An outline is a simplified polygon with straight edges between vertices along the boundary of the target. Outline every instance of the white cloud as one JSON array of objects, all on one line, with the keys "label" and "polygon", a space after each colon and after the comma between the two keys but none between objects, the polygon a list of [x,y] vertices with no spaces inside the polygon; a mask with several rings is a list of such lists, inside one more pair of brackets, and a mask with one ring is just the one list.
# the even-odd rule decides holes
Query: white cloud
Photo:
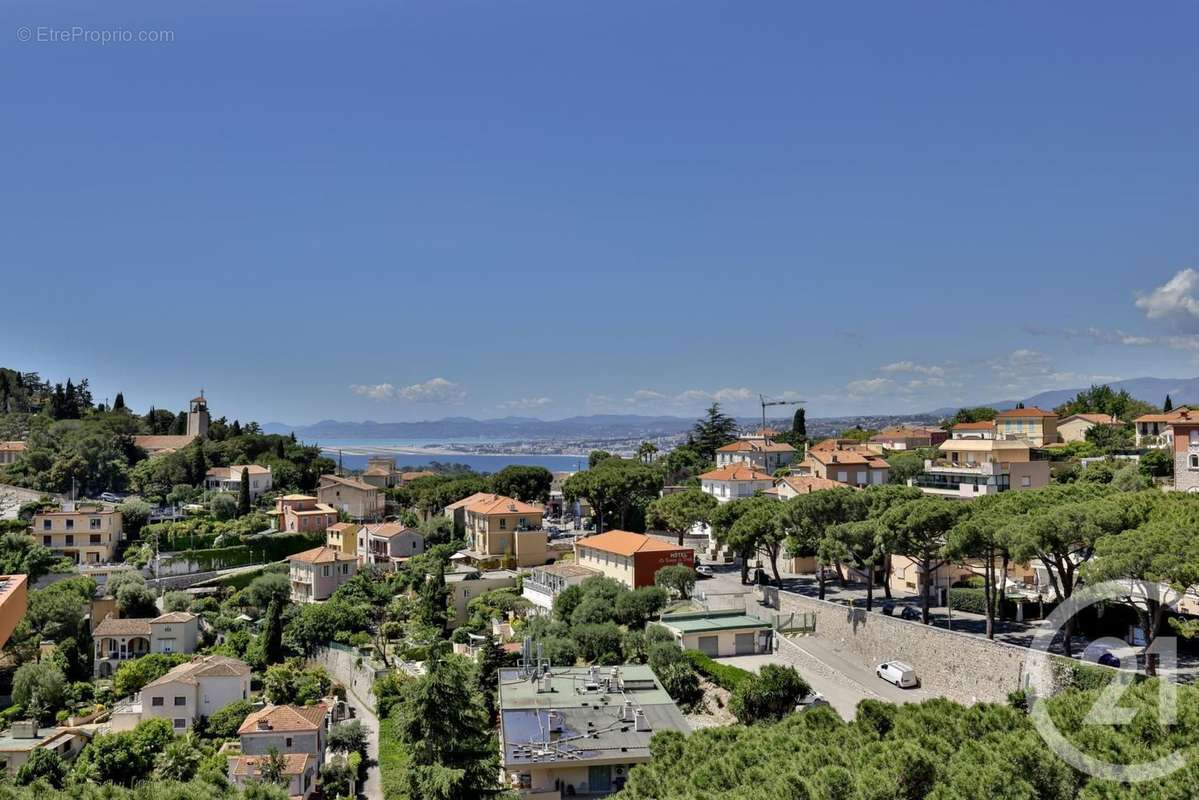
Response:
[{"label": "white cloud", "polygon": [[465,400],[466,393],[462,386],[440,377],[436,377],[425,382],[399,387],[386,383],[367,385],[356,384],[349,387],[355,394],[379,401],[397,400],[416,403],[439,404],[459,404]]},{"label": "white cloud", "polygon": [[892,390],[896,387],[896,382],[888,378],[883,378],[878,378],[865,379],[850,381],[846,386],[847,393],[852,397],[856,398],[868,395],[873,395]]},{"label": "white cloud", "polygon": [[1168,322],[1183,332],[1192,333],[1199,332],[1199,301],[1194,296],[1195,291],[1199,286],[1199,272],[1188,267],[1178,272],[1166,283],[1147,292],[1138,293],[1135,303],[1137,308],[1144,312],[1148,319]]},{"label": "white cloud", "polygon": [[891,374],[904,373],[913,373],[932,376],[943,376],[947,373],[944,367],[933,365],[922,365],[909,360],[904,360],[885,365],[879,368],[880,372]]},{"label": "white cloud", "polygon": [[[757,399],[756,393],[745,387],[723,387],[713,390],[693,388],[674,393],[645,388],[638,389],[621,399],[602,394],[590,394],[586,400],[588,407],[607,409],[652,408],[693,410],[715,402],[725,405],[744,404]],[[796,392],[785,392],[789,397]]]},{"label": "white cloud", "polygon": [[527,410],[540,409],[552,404],[552,399],[545,397],[532,397],[505,401],[499,404],[500,409]]},{"label": "white cloud", "polygon": [[356,394],[367,397],[374,400],[387,400],[395,397],[396,387],[389,383],[383,383],[379,384],[367,385],[356,384],[350,386],[351,391]]}]

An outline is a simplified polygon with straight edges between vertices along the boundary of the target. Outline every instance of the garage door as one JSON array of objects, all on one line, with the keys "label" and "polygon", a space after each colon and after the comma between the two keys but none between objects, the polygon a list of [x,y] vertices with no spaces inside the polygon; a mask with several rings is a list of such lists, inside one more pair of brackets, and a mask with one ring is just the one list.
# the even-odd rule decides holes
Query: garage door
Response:
[{"label": "garage door", "polygon": [[702,653],[711,657],[717,657],[719,654],[719,641],[717,636],[699,636],[698,641],[699,649]]},{"label": "garage door", "polygon": [[755,651],[755,633],[738,633],[735,638],[735,651],[737,655],[752,655]]}]

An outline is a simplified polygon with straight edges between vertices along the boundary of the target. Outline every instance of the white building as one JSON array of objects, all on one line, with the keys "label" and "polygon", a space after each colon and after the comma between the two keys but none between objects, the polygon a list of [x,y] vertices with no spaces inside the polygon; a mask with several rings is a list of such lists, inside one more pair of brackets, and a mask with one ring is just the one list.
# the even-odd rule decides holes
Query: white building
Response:
[{"label": "white building", "polygon": [[205,480],[205,489],[210,490],[234,493],[240,492],[243,471],[249,473],[249,488],[251,500],[256,500],[259,496],[273,488],[273,477],[271,468],[253,465],[236,465],[225,467],[216,467],[208,470]]},{"label": "white building", "polygon": [[241,660],[219,655],[201,657],[175,667],[159,678],[147,684],[132,701],[118,706],[113,712],[112,721],[113,730],[130,730],[143,720],[158,717],[168,719],[176,731],[189,730],[197,719],[210,716],[216,711],[237,701],[249,699],[251,668]]},{"label": "white building", "polygon": [[570,562],[565,562],[536,567],[522,581],[522,596],[533,604],[540,614],[552,611],[555,599],[564,590],[570,586],[576,585],[590,577],[604,574],[598,570]]},{"label": "white building", "polygon": [[774,486],[773,476],[746,464],[736,462],[699,475],[702,491],[715,497],[720,503],[751,496],[760,491],[766,491]]}]

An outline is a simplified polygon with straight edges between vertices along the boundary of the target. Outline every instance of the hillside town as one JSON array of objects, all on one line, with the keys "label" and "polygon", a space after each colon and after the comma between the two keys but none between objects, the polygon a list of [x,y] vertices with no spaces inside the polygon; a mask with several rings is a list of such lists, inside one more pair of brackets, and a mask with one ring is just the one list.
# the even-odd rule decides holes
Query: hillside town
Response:
[{"label": "hillside town", "polygon": [[[86,379],[51,385],[37,373],[0,370],[3,441],[0,619],[4,781],[19,786],[138,785],[146,779],[202,782],[216,796],[285,793],[294,798],[685,796],[676,759],[698,758],[723,728],[744,728],[755,740],[828,728],[842,737],[882,714],[896,721],[986,705],[1004,716],[1004,737],[1035,737],[1027,714],[1035,701],[1063,712],[1121,674],[1180,683],[1180,702],[1191,704],[1199,651],[1188,638],[1199,622],[1199,411],[1166,397],[1160,407],[1097,384],[1056,409],[964,407],[935,424],[845,429],[809,440],[804,410],[746,428],[713,404],[672,450],[646,442],[629,458],[596,449],[577,473],[514,464],[493,474],[400,468],[392,456],[372,456],[361,470],[342,470],[316,447],[212,413],[218,401],[202,391],[179,412],[94,401]],[[1078,592],[1107,580],[1128,588],[1098,615],[1084,609],[1061,624],[1052,617]],[[1045,631],[1055,667],[1051,686],[1034,685],[1028,666]],[[1004,744],[990,758],[1014,758]]]}]

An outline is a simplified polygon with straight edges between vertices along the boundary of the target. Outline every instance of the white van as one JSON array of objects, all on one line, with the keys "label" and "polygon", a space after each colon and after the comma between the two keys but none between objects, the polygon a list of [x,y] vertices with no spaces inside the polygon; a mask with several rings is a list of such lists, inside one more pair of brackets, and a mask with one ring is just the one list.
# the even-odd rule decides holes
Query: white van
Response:
[{"label": "white van", "polygon": [[912,688],[919,685],[919,681],[912,667],[904,662],[891,661],[880,664],[876,667],[876,675],[900,688]]}]

